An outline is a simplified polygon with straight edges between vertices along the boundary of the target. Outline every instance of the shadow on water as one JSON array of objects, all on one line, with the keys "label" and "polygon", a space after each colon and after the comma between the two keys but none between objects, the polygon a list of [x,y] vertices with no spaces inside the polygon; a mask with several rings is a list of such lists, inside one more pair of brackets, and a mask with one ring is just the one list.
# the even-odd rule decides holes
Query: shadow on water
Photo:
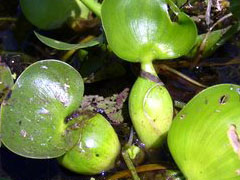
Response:
[{"label": "shadow on water", "polygon": [[1,146],[0,151],[0,180],[64,180],[80,180],[78,179],[84,180],[88,180],[92,177],[90,176],[83,176],[76,174],[73,173],[59,166],[58,162],[54,159],[44,160],[39,160],[26,158],[16,155],[5,148]]},{"label": "shadow on water", "polygon": [[0,153],[0,159],[1,167],[0,172],[1,176],[3,174],[12,180],[46,180],[51,179],[56,175],[59,170],[58,165],[57,165],[55,160],[37,160],[24,158],[17,155],[9,151],[5,148],[1,148]]}]

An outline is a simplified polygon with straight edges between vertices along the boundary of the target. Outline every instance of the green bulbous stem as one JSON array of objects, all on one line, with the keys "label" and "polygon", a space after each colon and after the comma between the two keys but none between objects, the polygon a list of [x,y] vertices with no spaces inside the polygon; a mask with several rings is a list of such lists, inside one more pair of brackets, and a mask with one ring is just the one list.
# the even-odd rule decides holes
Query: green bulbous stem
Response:
[{"label": "green bulbous stem", "polygon": [[64,155],[58,159],[60,164],[72,171],[80,174],[91,175],[98,174],[102,172],[102,171],[106,171],[114,167],[116,159],[120,152],[120,143],[118,139],[117,135],[112,127],[108,121],[100,114],[96,114],[95,116],[89,119],[83,120],[79,117],[80,118],[78,123],[74,120],[78,129],[80,135],[78,143],[69,151]]},{"label": "green bulbous stem", "polygon": [[[166,137],[167,132],[170,127],[172,121],[173,111],[173,107],[172,100],[166,88],[161,84],[150,80],[143,77],[138,77],[131,91],[129,99],[129,110],[131,119],[135,129],[141,141],[145,144],[146,148],[159,148],[162,144]],[[155,76],[157,75],[152,64],[153,63],[144,63],[140,65],[142,70]]]}]

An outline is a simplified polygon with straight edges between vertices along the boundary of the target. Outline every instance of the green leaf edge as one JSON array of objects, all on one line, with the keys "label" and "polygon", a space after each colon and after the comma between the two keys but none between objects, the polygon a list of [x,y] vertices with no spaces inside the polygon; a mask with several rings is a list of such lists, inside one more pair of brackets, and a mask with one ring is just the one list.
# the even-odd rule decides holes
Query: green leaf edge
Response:
[{"label": "green leaf edge", "polygon": [[101,36],[94,39],[90,41],[85,43],[73,44],[67,43],[50,38],[42,35],[34,31],[34,33],[39,40],[44,44],[55,49],[60,50],[74,50],[84,48],[95,46],[101,43],[102,39],[101,41],[102,37]]}]

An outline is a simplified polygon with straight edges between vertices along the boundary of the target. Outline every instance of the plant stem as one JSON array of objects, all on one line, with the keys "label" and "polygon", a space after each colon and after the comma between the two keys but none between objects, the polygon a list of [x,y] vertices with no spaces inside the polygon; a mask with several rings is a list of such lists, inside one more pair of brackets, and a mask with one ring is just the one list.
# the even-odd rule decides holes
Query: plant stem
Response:
[{"label": "plant stem", "polygon": [[207,5],[207,9],[205,15],[205,20],[207,25],[209,26],[211,22],[211,12],[212,4],[212,0],[208,0]]},{"label": "plant stem", "polygon": [[92,11],[99,17],[101,17],[101,4],[99,3],[95,0],[79,0]]},{"label": "plant stem", "polygon": [[142,70],[151,74],[155,76],[157,76],[156,70],[155,70],[153,65],[152,62],[148,62],[146,63],[141,63],[141,70]]},{"label": "plant stem", "polygon": [[140,179],[134,166],[129,156],[127,151],[125,149],[122,153],[122,155],[127,166],[130,171],[132,176],[134,180],[140,180]]},{"label": "plant stem", "polygon": [[181,12],[179,8],[177,7],[175,3],[172,2],[172,0],[168,0],[166,1],[170,8],[174,13],[176,15],[177,15]]},{"label": "plant stem", "polygon": [[[139,172],[155,171],[156,170],[165,170],[168,168],[159,164],[146,164],[148,165],[144,165],[137,167],[136,166],[136,171]],[[131,175],[129,171],[130,170],[126,170],[118,172],[110,177],[107,178],[107,180],[118,180],[118,179],[130,177]]]},{"label": "plant stem", "polygon": [[7,17],[0,17],[0,21],[17,21],[17,18]]}]

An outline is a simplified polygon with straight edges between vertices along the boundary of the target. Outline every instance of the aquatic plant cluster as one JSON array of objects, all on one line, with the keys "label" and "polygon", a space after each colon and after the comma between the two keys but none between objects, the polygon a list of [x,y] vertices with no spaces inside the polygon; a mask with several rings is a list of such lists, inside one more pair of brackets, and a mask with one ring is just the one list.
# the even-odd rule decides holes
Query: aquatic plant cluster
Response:
[{"label": "aquatic plant cluster", "polygon": [[[174,118],[174,108],[172,98],[154,68],[153,61],[173,59],[183,56],[193,56],[203,37],[199,35],[197,27],[193,20],[179,8],[183,1],[159,0],[105,0],[100,4],[93,0],[59,0],[20,0],[22,10],[28,20],[37,27],[48,30],[60,27],[64,23],[75,18],[84,18],[92,11],[100,18],[109,48],[120,58],[131,63],[140,63],[140,73],[131,90],[129,97],[129,114],[136,133],[146,149],[160,149],[166,141],[172,156],[177,165],[186,178],[190,180],[210,180],[214,179],[221,180],[225,179],[236,180],[240,178],[240,140],[239,136],[240,122],[240,86],[232,84],[220,84],[205,89],[188,102]],[[117,135],[113,128],[103,115],[96,112],[79,110],[84,92],[84,85],[83,80],[79,72],[69,65],[59,60],[48,59],[34,63],[24,70],[13,85],[13,79],[8,80],[11,87],[11,94],[6,95],[1,107],[1,141],[7,148],[18,155],[30,158],[41,159],[57,158],[59,163],[73,172],[89,175],[97,174],[110,169],[114,167],[117,158],[121,151],[121,146]],[[39,34],[35,34],[41,41],[53,47],[60,49],[73,49],[89,47],[99,44],[99,39],[95,39],[87,44],[72,45],[52,40]],[[211,49],[216,50],[215,43],[221,38],[219,30],[207,35],[211,38],[203,52],[208,55]],[[231,0],[231,9],[237,25],[239,25],[239,12],[236,10],[240,5],[237,1]],[[6,77],[10,77],[12,72],[8,71]],[[227,32],[231,27],[224,30]]]}]

